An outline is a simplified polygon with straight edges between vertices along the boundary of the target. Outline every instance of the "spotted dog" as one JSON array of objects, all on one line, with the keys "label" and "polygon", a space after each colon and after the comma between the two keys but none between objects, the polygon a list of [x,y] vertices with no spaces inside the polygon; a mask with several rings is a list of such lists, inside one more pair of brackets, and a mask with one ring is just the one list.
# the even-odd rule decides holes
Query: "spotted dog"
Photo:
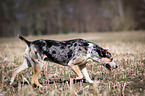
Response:
[{"label": "spotted dog", "polygon": [[11,82],[10,84],[12,84],[16,75],[17,74],[23,70],[27,68],[28,68],[32,67],[34,71],[34,74],[31,80],[31,84],[33,85],[35,84],[40,87],[42,87],[42,86],[38,81],[38,76],[43,66],[42,61],[49,61],[57,63],[64,66],[68,66],[72,68],[73,70],[78,76],[76,79],[82,79],[83,77],[84,76],[89,83],[93,83],[89,76],[86,68],[86,64],[89,62],[96,62],[103,65],[104,66],[109,70],[117,68],[117,67],[116,63],[113,62],[113,58],[110,52],[107,50],[93,43],[86,40],[80,39],[76,39],[65,41],[47,40],[40,39],[40,40],[29,41],[27,40],[23,37],[19,35],[18,37],[23,41],[26,43],[27,47],[25,51],[24,60],[22,65],[15,69],[12,75]]}]

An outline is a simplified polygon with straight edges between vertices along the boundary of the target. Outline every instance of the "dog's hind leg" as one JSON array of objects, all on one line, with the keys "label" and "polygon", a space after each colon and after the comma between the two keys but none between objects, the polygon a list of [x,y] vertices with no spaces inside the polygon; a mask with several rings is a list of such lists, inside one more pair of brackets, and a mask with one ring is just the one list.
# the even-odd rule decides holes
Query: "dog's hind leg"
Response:
[{"label": "dog's hind leg", "polygon": [[27,68],[28,68],[27,60],[25,59],[24,58],[23,64],[17,68],[14,69],[11,80],[10,85],[12,84],[17,74],[22,71],[26,69]]},{"label": "dog's hind leg", "polygon": [[34,74],[31,80],[31,85],[34,86],[34,84],[35,84],[40,87],[44,87],[38,82],[38,78],[39,74],[40,73],[43,66],[43,64],[39,65],[41,64],[36,64],[34,67]]}]

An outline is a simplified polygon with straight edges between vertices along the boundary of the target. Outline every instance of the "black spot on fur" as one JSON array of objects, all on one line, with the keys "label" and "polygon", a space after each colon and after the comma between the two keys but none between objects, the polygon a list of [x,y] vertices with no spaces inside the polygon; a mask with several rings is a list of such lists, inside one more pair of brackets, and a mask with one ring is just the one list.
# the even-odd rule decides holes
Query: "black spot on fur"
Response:
[{"label": "black spot on fur", "polygon": [[52,54],[56,54],[56,51],[52,51]]},{"label": "black spot on fur", "polygon": [[71,58],[72,56],[73,51],[71,50],[66,54],[68,54],[68,58]]},{"label": "black spot on fur", "polygon": [[46,46],[48,47],[46,48],[49,48],[53,46],[50,44]]},{"label": "black spot on fur", "polygon": [[89,45],[86,41],[84,44],[83,42],[83,46],[88,46]]},{"label": "black spot on fur", "polygon": [[61,46],[60,49],[65,49],[65,46]]},{"label": "black spot on fur", "polygon": [[77,43],[75,43],[74,46],[75,48],[77,45]]},{"label": "black spot on fur", "polygon": [[81,47],[80,49],[79,47],[79,51],[82,51]]},{"label": "black spot on fur", "polygon": [[88,48],[87,47],[84,48],[87,52]]},{"label": "black spot on fur", "polygon": [[75,57],[72,59],[75,60],[77,58]]},{"label": "black spot on fur", "polygon": [[71,46],[68,46],[69,49]]}]

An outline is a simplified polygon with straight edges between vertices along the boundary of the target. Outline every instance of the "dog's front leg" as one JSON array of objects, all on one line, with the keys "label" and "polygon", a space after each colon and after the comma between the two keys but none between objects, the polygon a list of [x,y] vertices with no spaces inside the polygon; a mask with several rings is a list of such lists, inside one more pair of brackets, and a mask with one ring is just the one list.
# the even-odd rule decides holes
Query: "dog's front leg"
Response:
[{"label": "dog's front leg", "polygon": [[83,74],[86,79],[89,83],[94,83],[90,78],[88,72],[86,68],[86,66],[82,66],[84,65],[80,66],[79,66],[82,71]]},{"label": "dog's front leg", "polygon": [[71,60],[68,64],[78,76],[78,77],[74,79],[82,79],[83,78],[83,74],[82,74],[78,65],[74,65]]}]

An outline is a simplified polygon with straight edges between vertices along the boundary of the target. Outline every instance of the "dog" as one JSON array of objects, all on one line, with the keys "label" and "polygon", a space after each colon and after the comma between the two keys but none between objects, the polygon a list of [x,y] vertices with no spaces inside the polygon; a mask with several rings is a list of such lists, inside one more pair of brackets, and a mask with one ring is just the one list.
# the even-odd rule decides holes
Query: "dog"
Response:
[{"label": "dog", "polygon": [[14,70],[11,80],[10,85],[12,84],[14,80],[16,75],[20,72],[27,68],[28,68],[32,67],[34,71],[34,74],[31,80],[31,84],[33,85],[35,84],[40,87],[44,87],[38,82],[38,76],[43,66],[42,61],[49,61],[54,62],[61,65],[71,67],[74,72],[79,76],[74,79],[82,79],[83,77],[84,76],[87,82],[91,83],[95,83],[90,78],[86,68],[86,64],[89,62],[96,62],[103,65],[104,66],[109,70],[117,68],[117,66],[115,62],[113,60],[112,54],[107,50],[103,48],[98,45],[93,43],[86,40],[80,39],[75,39],[64,41],[49,40],[45,40],[41,39],[32,41],[26,40],[23,36],[19,35],[18,36],[19,38],[26,43],[27,47],[25,51],[24,60],[22,65],[15,69]]}]

